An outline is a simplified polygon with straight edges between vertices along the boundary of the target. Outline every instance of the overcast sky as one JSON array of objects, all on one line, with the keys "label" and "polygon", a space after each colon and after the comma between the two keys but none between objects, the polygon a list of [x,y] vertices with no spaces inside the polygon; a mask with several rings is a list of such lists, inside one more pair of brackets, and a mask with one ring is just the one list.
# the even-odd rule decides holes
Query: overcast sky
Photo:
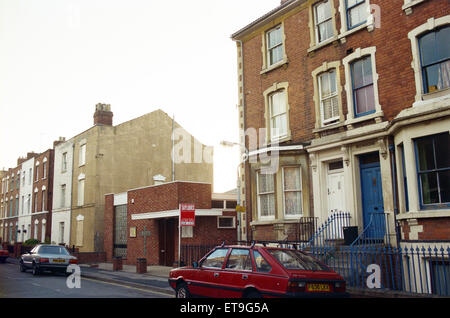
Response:
[{"label": "overcast sky", "polygon": [[238,148],[225,148],[219,144],[221,140],[238,141],[236,46],[230,35],[279,5],[280,0],[178,0],[166,1],[136,0],[0,0],[0,169],[17,166],[17,158],[31,151],[40,152],[52,147],[52,143],[60,136],[70,138],[93,126],[94,105],[100,102],[110,104],[114,115],[114,126],[160,108],[167,113],[204,144],[214,146],[214,191],[219,192],[230,190],[236,186],[236,168],[239,162]]}]

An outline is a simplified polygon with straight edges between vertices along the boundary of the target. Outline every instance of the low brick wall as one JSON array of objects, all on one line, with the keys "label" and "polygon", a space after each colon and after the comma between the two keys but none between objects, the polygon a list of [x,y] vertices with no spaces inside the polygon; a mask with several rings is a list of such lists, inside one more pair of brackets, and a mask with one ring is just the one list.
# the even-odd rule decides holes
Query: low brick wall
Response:
[{"label": "low brick wall", "polygon": [[78,258],[78,263],[81,264],[96,263],[105,262],[106,260],[106,253],[104,252],[73,252],[72,255]]}]

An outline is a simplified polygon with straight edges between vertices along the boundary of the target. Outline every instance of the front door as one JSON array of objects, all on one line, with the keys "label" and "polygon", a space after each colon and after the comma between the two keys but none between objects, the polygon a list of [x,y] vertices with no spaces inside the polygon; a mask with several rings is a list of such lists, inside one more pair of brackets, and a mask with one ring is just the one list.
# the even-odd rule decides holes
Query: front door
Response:
[{"label": "front door", "polygon": [[175,258],[175,240],[177,239],[176,234],[176,229],[177,223],[175,218],[168,218],[166,219],[160,219],[159,222],[159,265],[166,266],[173,266]]},{"label": "front door", "polygon": [[368,226],[372,217],[372,221],[366,233],[366,237],[376,239],[384,239],[385,231],[384,206],[383,201],[381,177],[380,165],[378,153],[360,156],[361,189],[363,216],[363,221],[364,229]]},{"label": "front door", "polygon": [[[333,162],[328,164],[327,190],[328,212],[329,217],[338,212],[345,212],[344,173],[342,160],[337,162]],[[331,230],[331,238],[336,239],[343,238],[342,225],[342,220],[334,219],[332,224],[330,228]]]}]

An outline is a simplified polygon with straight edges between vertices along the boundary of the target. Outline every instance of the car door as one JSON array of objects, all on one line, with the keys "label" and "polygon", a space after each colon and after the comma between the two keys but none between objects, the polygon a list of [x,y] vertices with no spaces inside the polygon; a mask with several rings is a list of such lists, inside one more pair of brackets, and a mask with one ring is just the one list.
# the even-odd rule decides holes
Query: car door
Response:
[{"label": "car door", "polygon": [[189,287],[191,294],[207,297],[218,297],[218,287],[219,287],[218,283],[225,260],[229,250],[229,248],[218,248],[211,253],[201,262],[200,267],[196,272],[195,276]]},{"label": "car door", "polygon": [[246,286],[251,285],[253,267],[249,248],[232,248],[226,261],[226,264],[224,268],[221,272],[218,278],[218,283],[220,286],[218,292],[218,297],[223,298],[237,298],[242,297],[242,294]]}]

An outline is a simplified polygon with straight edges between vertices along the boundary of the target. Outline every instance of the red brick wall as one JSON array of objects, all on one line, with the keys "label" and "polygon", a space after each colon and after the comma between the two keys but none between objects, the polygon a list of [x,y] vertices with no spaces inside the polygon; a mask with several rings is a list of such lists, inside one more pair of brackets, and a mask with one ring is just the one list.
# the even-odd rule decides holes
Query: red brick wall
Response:
[{"label": "red brick wall", "polygon": [[[211,209],[211,184],[177,182],[133,190],[128,192],[128,219],[127,258],[123,264],[136,264],[136,259],[146,257],[148,265],[160,264],[159,255],[159,240],[160,236],[159,229],[159,219],[132,220],[130,215],[139,213],[156,212],[178,210],[180,203],[194,203],[197,209]],[[236,229],[217,229],[217,216],[197,216],[193,234],[193,238],[182,238],[182,244],[203,244],[208,242],[236,241],[237,235]],[[113,194],[105,196],[105,226],[104,247],[107,261],[112,261],[113,251],[114,208],[113,204],[114,198]],[[174,248],[174,261],[178,260],[178,220],[175,216],[174,234],[173,238]],[[139,234],[145,229],[151,233],[146,242],[146,256],[143,252],[144,238]],[[136,233],[138,235],[134,238],[129,237],[129,227],[136,227]],[[223,215],[231,215],[236,216],[236,212],[224,212]]]},{"label": "red brick wall", "polygon": [[[426,1],[413,7],[413,13],[407,16],[401,8],[404,2],[400,0],[370,0],[371,4],[378,5],[381,9],[381,27],[368,32],[366,28],[347,36],[345,44],[339,41],[320,48],[312,54],[307,54],[310,44],[309,14],[306,8],[284,20],[285,48],[289,64],[260,75],[262,68],[262,35],[258,34],[252,38],[244,41],[243,46],[245,120],[244,129],[253,128],[257,129],[266,127],[264,115],[265,107],[263,92],[277,82],[288,82],[289,118],[292,141],[287,143],[307,142],[314,138],[312,131],[315,126],[315,109],[312,71],[323,64],[323,62],[341,61],[340,73],[341,96],[344,118],[348,113],[345,86],[346,81],[344,68],[342,61],[347,55],[347,50],[376,46],[376,69],[379,76],[378,83],[379,102],[384,113],[384,120],[390,121],[404,109],[412,106],[416,94],[414,73],[411,67],[412,55],[411,42],[407,36],[408,32],[425,23],[430,17],[438,18],[449,14],[449,0],[440,0]],[[250,186],[250,171],[246,167],[246,197],[248,221],[251,221],[252,206]],[[333,0],[336,16],[336,28],[340,33],[341,23],[339,8],[339,0]],[[256,239],[270,235],[259,230]],[[370,121],[361,125],[374,123]]]},{"label": "red brick wall", "polygon": [[[418,226],[422,226],[423,230],[418,233],[418,240],[432,241],[437,240],[450,240],[450,217],[445,217],[441,218],[423,218],[417,219]],[[403,220],[401,222],[402,231],[404,234],[404,240],[410,240],[411,238],[409,234],[411,229],[407,221]]]}]

